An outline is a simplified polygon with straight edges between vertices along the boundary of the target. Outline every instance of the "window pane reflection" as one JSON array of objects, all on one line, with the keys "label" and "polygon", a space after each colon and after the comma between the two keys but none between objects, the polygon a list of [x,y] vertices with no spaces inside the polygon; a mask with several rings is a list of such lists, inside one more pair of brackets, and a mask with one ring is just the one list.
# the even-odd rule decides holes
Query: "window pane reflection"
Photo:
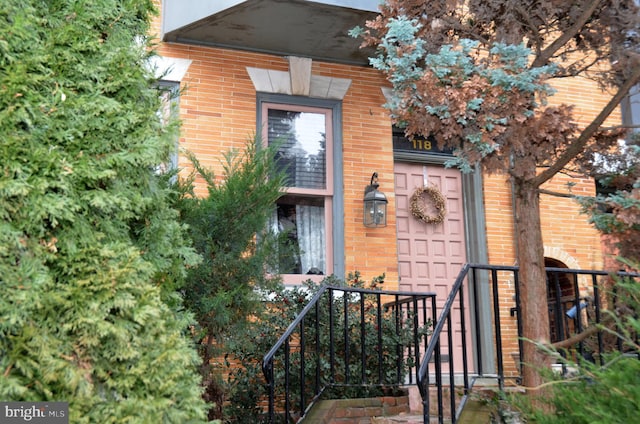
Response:
[{"label": "window pane reflection", "polygon": [[296,112],[273,109],[268,110],[268,144],[280,143],[276,159],[279,166],[287,175],[286,186],[311,189],[326,189],[326,130],[325,115],[320,113]]},{"label": "window pane reflection", "polygon": [[285,196],[277,202],[272,225],[277,232],[286,234],[282,241],[283,245],[280,250],[279,269],[280,274],[326,274],[325,212],[322,198],[306,198],[298,196]]}]

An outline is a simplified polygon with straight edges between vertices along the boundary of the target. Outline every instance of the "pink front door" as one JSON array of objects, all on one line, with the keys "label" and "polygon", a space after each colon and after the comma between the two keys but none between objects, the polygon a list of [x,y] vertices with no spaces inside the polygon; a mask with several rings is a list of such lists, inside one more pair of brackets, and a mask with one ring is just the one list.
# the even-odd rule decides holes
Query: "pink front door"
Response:
[{"label": "pink front door", "polygon": [[[461,174],[459,170],[445,168],[439,165],[396,162],[394,171],[395,175],[395,183],[397,238],[399,285],[400,290],[416,292],[436,292],[438,308],[444,303],[462,266],[466,262],[462,188]],[[409,209],[411,197],[417,188],[433,185],[439,189],[446,201],[446,214],[443,222],[439,224],[426,223],[414,217]],[[454,355],[456,362],[461,359],[461,336],[458,331],[454,340]],[[454,323],[455,328],[460,328]]]}]

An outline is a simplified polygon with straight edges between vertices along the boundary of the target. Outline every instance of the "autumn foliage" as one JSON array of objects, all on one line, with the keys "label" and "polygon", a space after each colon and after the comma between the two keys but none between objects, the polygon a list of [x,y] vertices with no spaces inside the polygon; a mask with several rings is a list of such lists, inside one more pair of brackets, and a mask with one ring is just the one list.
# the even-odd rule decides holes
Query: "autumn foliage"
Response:
[{"label": "autumn foliage", "polygon": [[[385,74],[394,89],[387,105],[397,125],[404,126],[407,136],[433,136],[441,147],[454,147],[456,158],[450,162],[466,172],[480,166],[486,173],[500,172],[509,176],[513,187],[519,264],[524,338],[537,343],[547,343],[549,339],[543,245],[539,206],[540,186],[558,173],[579,170],[584,175],[595,175],[594,157],[603,152],[616,154],[626,130],[621,127],[604,127],[605,121],[640,79],[638,52],[640,21],[637,4],[632,0],[580,0],[571,2],[552,0],[480,0],[454,1],[388,0],[380,9],[380,14],[363,28],[354,30],[353,35],[363,37],[363,45],[376,47],[376,56],[371,58],[371,65]],[[577,125],[571,105],[547,103],[555,79],[589,78],[611,93],[610,99],[587,125]],[[544,368],[546,359],[531,343],[524,343],[524,382],[528,387],[541,384],[535,369]],[[622,220],[627,214],[618,213]]]}]

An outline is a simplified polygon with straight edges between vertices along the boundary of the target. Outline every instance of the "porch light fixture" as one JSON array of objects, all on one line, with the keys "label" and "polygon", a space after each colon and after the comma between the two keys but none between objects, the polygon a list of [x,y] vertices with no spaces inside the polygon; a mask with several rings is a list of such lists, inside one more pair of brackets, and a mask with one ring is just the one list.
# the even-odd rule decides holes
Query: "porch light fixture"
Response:
[{"label": "porch light fixture", "polygon": [[385,195],[378,190],[379,185],[377,181],[378,177],[377,171],[372,174],[370,185],[365,188],[364,200],[363,221],[364,226],[369,228],[384,227],[387,225],[387,215],[386,211],[388,202]]}]

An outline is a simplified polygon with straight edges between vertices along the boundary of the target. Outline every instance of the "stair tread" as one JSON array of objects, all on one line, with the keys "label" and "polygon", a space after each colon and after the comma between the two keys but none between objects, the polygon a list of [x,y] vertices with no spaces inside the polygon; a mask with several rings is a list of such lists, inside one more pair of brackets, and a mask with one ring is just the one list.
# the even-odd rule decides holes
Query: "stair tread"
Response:
[{"label": "stair tread", "polygon": [[423,415],[419,415],[399,414],[401,415],[394,416],[376,417],[372,419],[372,424],[393,424],[397,423],[410,424],[423,424]]},{"label": "stair tread", "polygon": [[[372,424],[424,424],[423,417],[422,415],[406,414],[402,414],[395,416],[375,417],[371,420]],[[435,424],[439,422],[437,417],[433,417],[430,422]],[[449,423],[451,420],[445,419],[444,423]]]}]

